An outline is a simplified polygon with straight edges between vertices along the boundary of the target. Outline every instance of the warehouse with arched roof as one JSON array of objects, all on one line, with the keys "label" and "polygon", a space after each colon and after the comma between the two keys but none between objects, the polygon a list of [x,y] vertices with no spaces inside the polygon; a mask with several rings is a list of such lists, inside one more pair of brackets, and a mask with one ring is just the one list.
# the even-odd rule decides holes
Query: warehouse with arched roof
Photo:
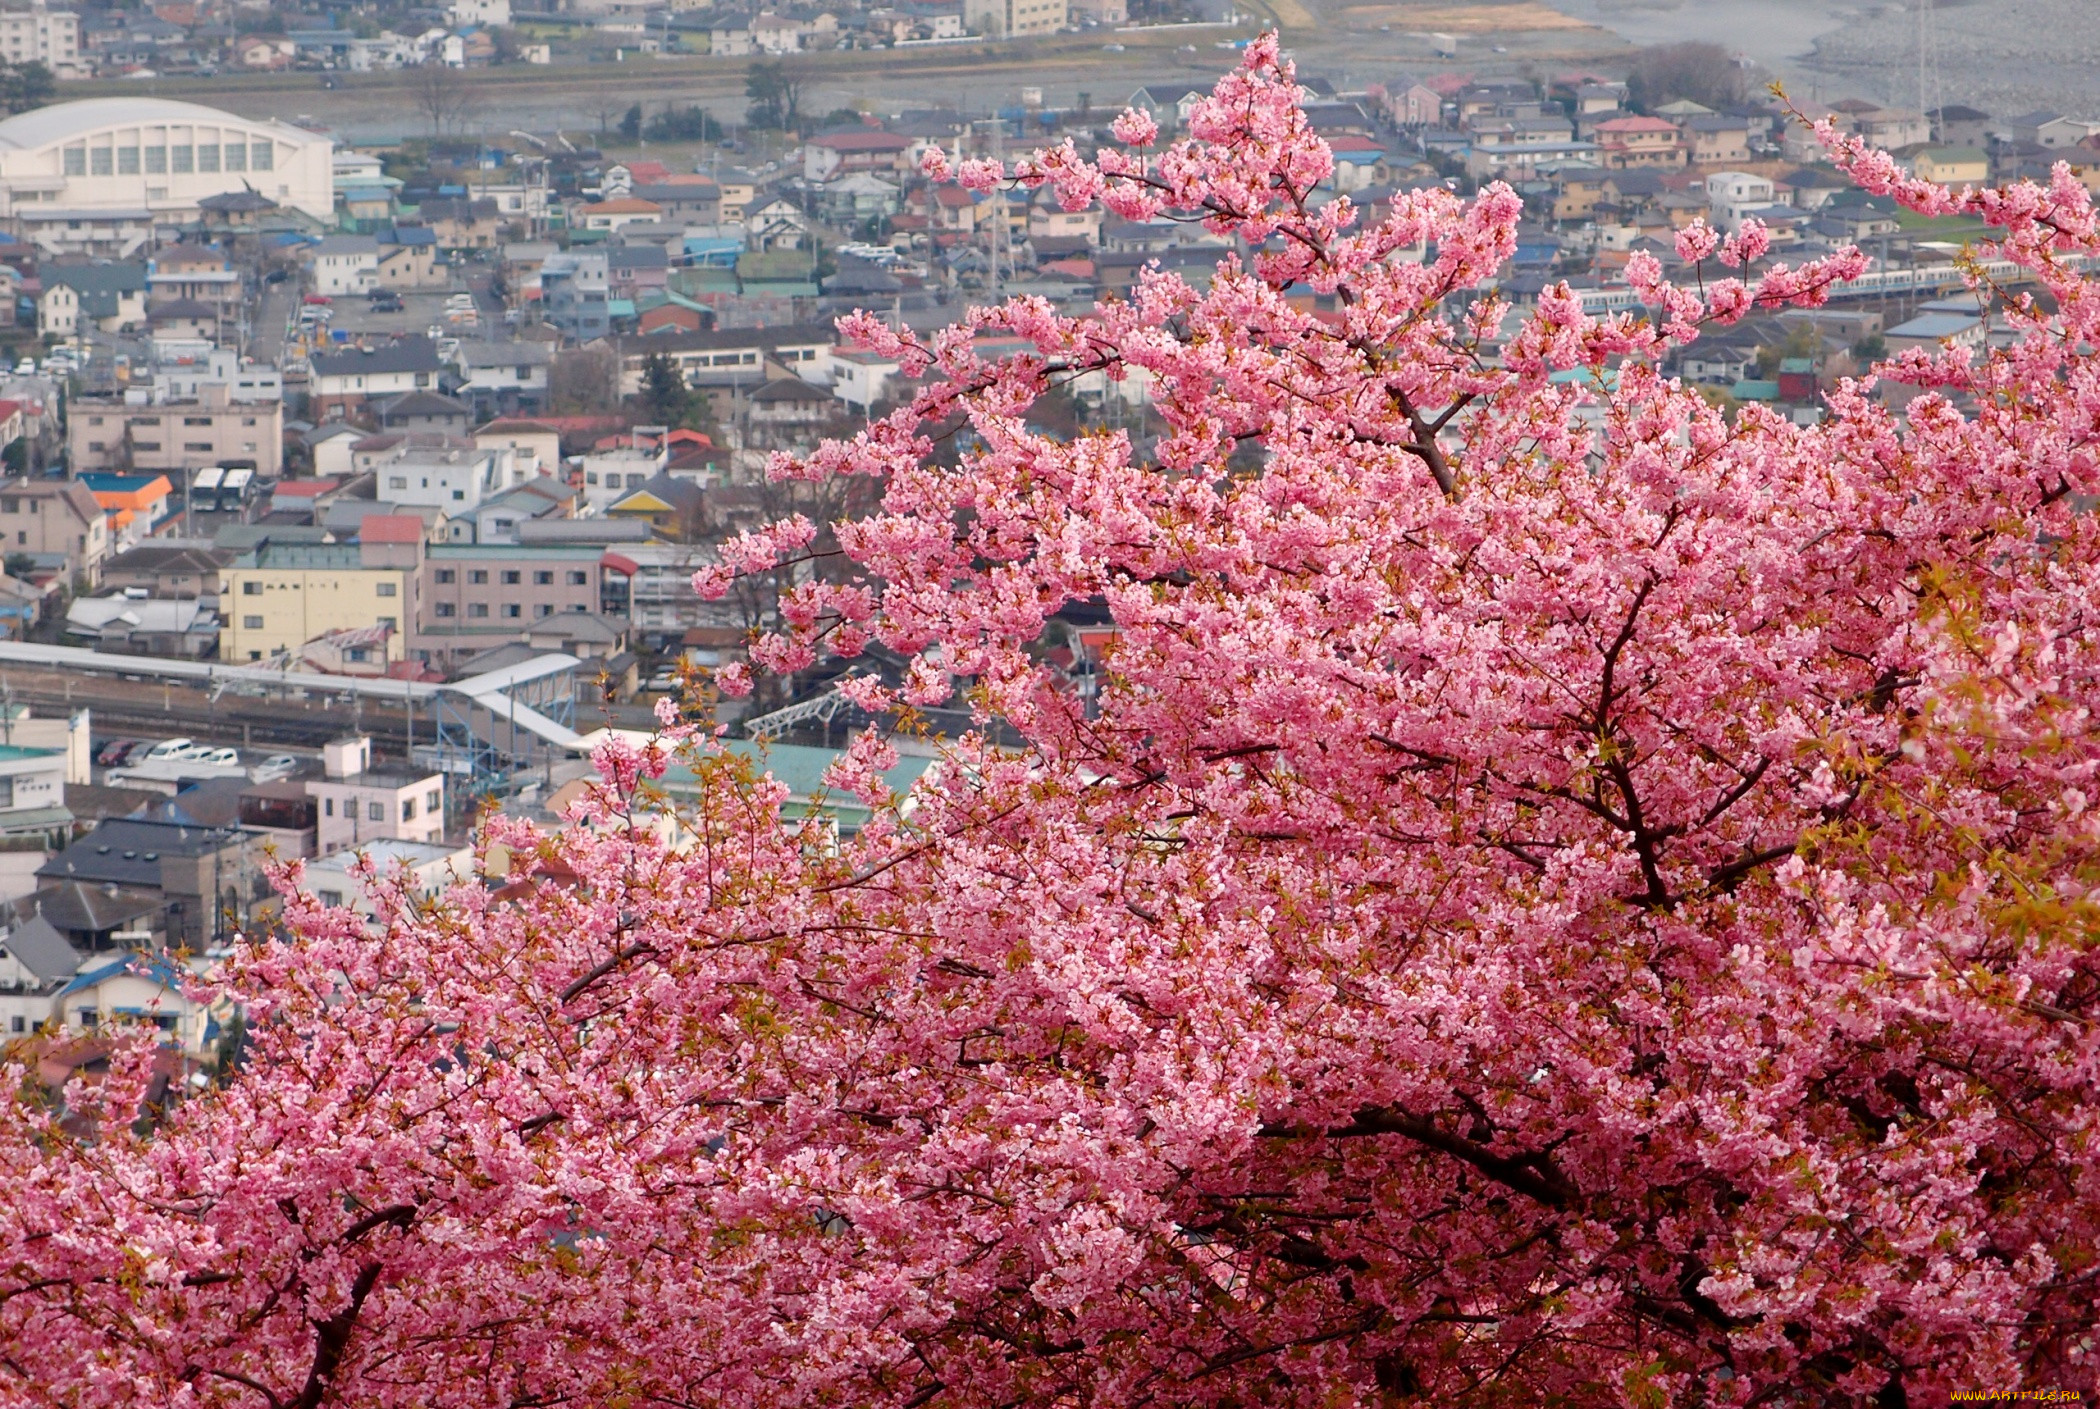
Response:
[{"label": "warehouse with arched roof", "polygon": [[130,214],[155,221],[192,219],[201,199],[249,189],[279,205],[327,220],[333,211],[332,142],[328,137],[275,121],[256,121],[202,105],[150,97],[84,99],[44,107],[0,120],[0,217],[39,222],[78,213],[86,218]]}]

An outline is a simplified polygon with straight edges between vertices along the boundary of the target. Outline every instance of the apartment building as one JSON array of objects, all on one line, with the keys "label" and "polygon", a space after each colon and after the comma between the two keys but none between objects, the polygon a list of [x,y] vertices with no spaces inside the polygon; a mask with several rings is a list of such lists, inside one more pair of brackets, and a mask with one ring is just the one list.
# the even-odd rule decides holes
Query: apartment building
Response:
[{"label": "apartment building", "polygon": [[1067,0],[964,0],[964,24],[972,32],[1000,38],[1055,34],[1066,27],[1069,19]]},{"label": "apartment building", "polygon": [[69,11],[48,9],[39,4],[24,10],[0,10],[0,58],[13,65],[42,64],[58,78],[84,77],[80,48],[80,23],[77,15]]},{"label": "apartment building", "polygon": [[386,661],[403,659],[407,623],[414,621],[424,532],[423,520],[413,515],[369,515],[360,524],[358,541],[351,543],[264,543],[245,558],[227,566],[221,573],[221,660],[238,663],[295,654],[307,643],[329,633],[378,625],[390,628],[383,650]]},{"label": "apartment building", "polygon": [[36,481],[18,478],[0,483],[0,548],[9,553],[23,553],[63,561],[61,570],[66,577],[83,577],[91,586],[98,580],[100,567],[109,552],[109,530],[103,510],[88,487],[76,481]]},{"label": "apartment building", "polygon": [[536,544],[442,544],[428,548],[420,567],[417,599],[421,608],[407,646],[413,659],[442,668],[506,641],[525,641],[533,624],[569,611],[621,617],[624,629],[627,574],[608,562],[608,551],[597,543],[540,543]]},{"label": "apartment building", "polygon": [[376,841],[431,843],[441,841],[445,828],[445,784],[443,774],[415,768],[393,769],[374,767],[369,736],[352,736],[328,742],[323,748],[324,778],[306,782],[306,792],[317,802],[317,853],[324,855]]},{"label": "apartment building", "polygon": [[200,383],[198,399],[148,403],[145,398],[78,397],[70,407],[67,449],[73,469],[159,471],[173,475],[210,466],[251,468],[263,478],[276,478],[282,471],[283,404],[278,400],[234,401],[226,384]]}]

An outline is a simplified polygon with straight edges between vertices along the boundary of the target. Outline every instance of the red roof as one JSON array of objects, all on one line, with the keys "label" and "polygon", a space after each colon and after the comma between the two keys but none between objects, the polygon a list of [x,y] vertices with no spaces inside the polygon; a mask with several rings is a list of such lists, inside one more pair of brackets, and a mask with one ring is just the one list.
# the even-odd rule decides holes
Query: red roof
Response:
[{"label": "red roof", "polygon": [[1607,133],[1612,134],[1646,132],[1678,132],[1678,128],[1667,120],[1651,116],[1629,116],[1614,119],[1598,124],[1595,130],[1600,134]]},{"label": "red roof", "polygon": [[587,205],[582,208],[584,215],[612,215],[617,214],[658,215],[662,214],[662,207],[654,202],[632,198],[620,198]]},{"label": "red roof", "polygon": [[632,178],[638,183],[651,184],[663,181],[671,175],[669,169],[662,161],[652,160],[630,160],[624,163]]},{"label": "red roof", "polygon": [[369,515],[360,522],[359,535],[361,541],[372,543],[408,544],[420,542],[425,534],[422,519],[412,515]]},{"label": "red roof", "polygon": [[312,479],[291,479],[278,481],[273,490],[273,497],[300,498],[313,498],[333,491],[339,487],[340,480],[333,478],[316,478]]}]

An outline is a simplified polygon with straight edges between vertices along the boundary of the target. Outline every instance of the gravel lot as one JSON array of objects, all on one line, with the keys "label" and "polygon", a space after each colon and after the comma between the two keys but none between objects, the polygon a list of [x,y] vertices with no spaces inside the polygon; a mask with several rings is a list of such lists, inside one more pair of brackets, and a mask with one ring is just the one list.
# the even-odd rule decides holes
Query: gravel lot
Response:
[{"label": "gravel lot", "polygon": [[[1935,12],[1939,60],[1939,88],[1945,102],[1969,105],[2001,118],[2045,108],[2072,116],[2100,118],[2100,9],[2090,0],[1940,0]],[[1915,107],[1918,101],[1917,15],[1913,5],[1900,10],[1862,17],[1818,39],[1811,66],[1828,78],[1827,99],[1843,87],[1898,106]]]}]

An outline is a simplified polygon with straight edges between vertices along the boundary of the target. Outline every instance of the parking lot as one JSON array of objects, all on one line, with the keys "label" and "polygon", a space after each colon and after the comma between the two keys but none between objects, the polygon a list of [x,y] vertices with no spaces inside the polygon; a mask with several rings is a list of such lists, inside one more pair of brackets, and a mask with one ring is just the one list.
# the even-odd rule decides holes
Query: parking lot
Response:
[{"label": "parking lot", "polygon": [[463,339],[500,338],[506,334],[503,305],[488,293],[488,275],[483,267],[471,266],[455,271],[453,284],[448,289],[419,291],[389,290],[392,300],[359,294],[334,296],[325,304],[303,300],[293,305],[291,340],[304,343],[308,356],[333,344],[419,334]]},{"label": "parking lot", "polygon": [[156,739],[125,734],[91,740],[91,756],[99,781],[109,786],[172,787],[217,778],[239,778],[254,782],[269,782],[295,778],[314,771],[319,763],[311,751],[281,748],[242,748],[182,737]]}]

